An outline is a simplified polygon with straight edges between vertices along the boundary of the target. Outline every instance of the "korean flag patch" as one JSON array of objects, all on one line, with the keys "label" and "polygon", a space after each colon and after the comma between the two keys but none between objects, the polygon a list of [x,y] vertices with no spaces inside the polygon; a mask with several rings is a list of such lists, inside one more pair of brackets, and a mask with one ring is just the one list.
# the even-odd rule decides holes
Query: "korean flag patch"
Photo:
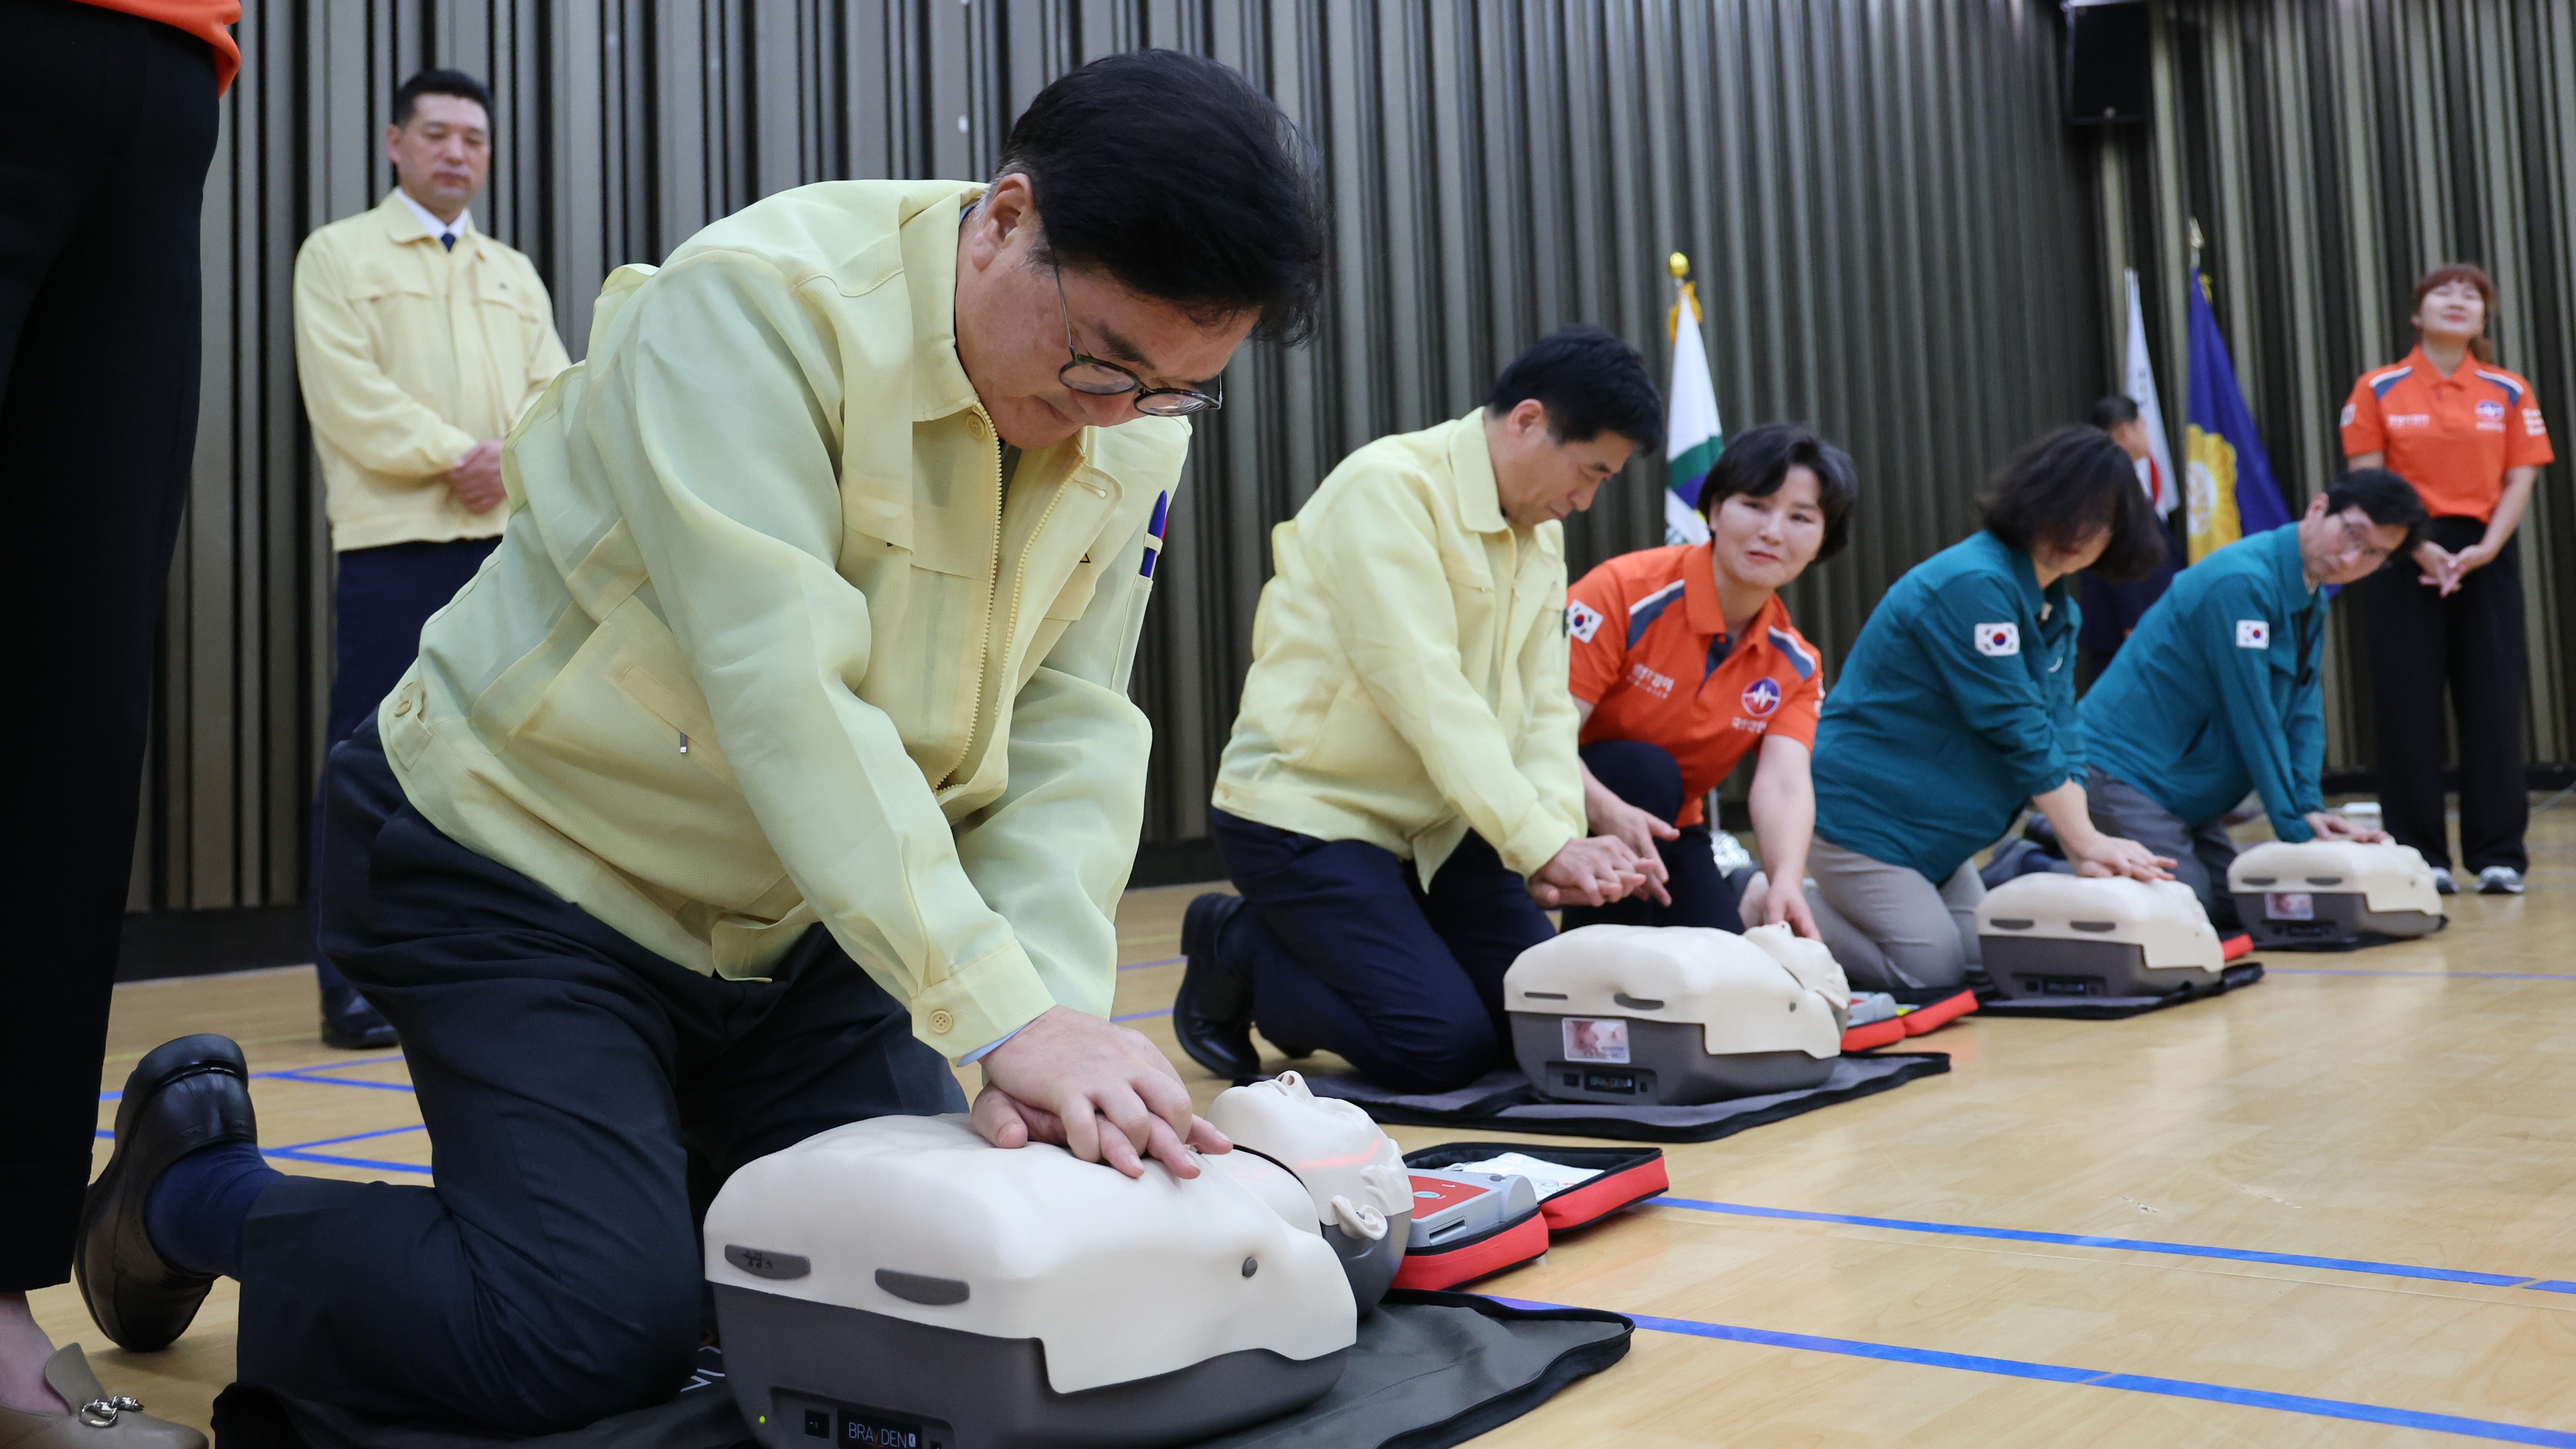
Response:
[{"label": "korean flag patch", "polygon": [[1567,632],[1573,639],[1589,644],[1603,621],[1603,614],[1578,600],[1569,602],[1566,610],[1565,621]]},{"label": "korean flag patch", "polygon": [[1974,626],[1973,636],[1976,649],[1982,655],[1994,657],[2017,656],[2021,648],[2017,623],[2010,622],[1980,623]]},{"label": "korean flag patch", "polygon": [[2353,425],[2356,419],[2356,409],[2354,404],[2347,402],[2342,408],[2339,421],[2339,427],[2349,427]]},{"label": "korean flag patch", "polygon": [[2235,622],[2235,635],[2237,647],[2245,649],[2269,650],[2269,625],[2266,619],[2242,619]]}]

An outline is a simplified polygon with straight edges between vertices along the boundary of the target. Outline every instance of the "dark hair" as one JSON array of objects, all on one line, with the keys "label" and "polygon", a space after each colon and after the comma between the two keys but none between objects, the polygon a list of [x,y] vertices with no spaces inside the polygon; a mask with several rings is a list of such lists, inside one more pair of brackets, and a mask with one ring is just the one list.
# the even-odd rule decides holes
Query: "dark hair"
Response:
[{"label": "dark hair", "polygon": [[2481,333],[2468,341],[2468,350],[2480,360],[2492,365],[2495,361],[2494,347],[2484,331],[2493,325],[2497,292],[2492,278],[2480,267],[2467,263],[2451,263],[2437,267],[2425,275],[2416,285],[2409,310],[2410,316],[2420,309],[2427,295],[2437,287],[2456,282],[2464,282],[2474,287],[2482,297],[2483,309]]},{"label": "dark hair", "polygon": [[2119,427],[2138,420],[2141,415],[2140,407],[2135,400],[2124,394],[2115,394],[2104,397],[2094,404],[2090,416],[2091,425],[2107,433]]},{"label": "dark hair", "polygon": [[491,91],[479,78],[456,69],[428,68],[418,72],[403,83],[395,94],[392,106],[392,124],[399,128],[408,124],[414,113],[416,100],[424,94],[446,95],[474,101],[484,109],[487,127],[495,111]]},{"label": "dark hair", "polygon": [[1713,520],[1714,511],[1728,496],[1770,497],[1782,487],[1792,466],[1805,466],[1815,474],[1826,527],[1816,562],[1830,558],[1847,544],[1849,516],[1859,494],[1856,473],[1847,454],[1827,444],[1802,425],[1771,422],[1746,429],[1727,442],[1702,485],[1697,502],[1698,511]]},{"label": "dark hair", "polygon": [[1606,430],[1627,439],[1642,453],[1661,449],[1663,442],[1663,404],[1638,351],[1599,327],[1577,324],[1548,335],[1502,369],[1485,403],[1489,412],[1501,415],[1526,400],[1536,399],[1546,409],[1551,437],[1559,441],[1587,442]]},{"label": "dark hair", "polygon": [[1326,254],[1327,215],[1312,148],[1285,114],[1236,72],[1214,61],[1165,48],[1111,54],[1069,72],[1043,88],[1012,126],[996,175],[1025,174],[1035,193],[1042,235],[1039,260],[1101,269],[1139,294],[1180,305],[1203,324],[1258,310],[1257,336],[1292,344],[1311,335],[1319,307]]},{"label": "dark hair", "polygon": [[2358,506],[2374,524],[2403,526],[2407,531],[2405,539],[2391,554],[2400,557],[2410,553],[2422,538],[2429,514],[2416,488],[2403,477],[2386,468],[2353,469],[2334,480],[2325,493],[2328,514],[2337,514]]},{"label": "dark hair", "polygon": [[2062,552],[2093,529],[2107,525],[2111,536],[2091,571],[2116,582],[2144,579],[2162,559],[2166,541],[2129,456],[2099,428],[2074,425],[2054,430],[2024,447],[2002,468],[1981,501],[1984,529],[2003,542],[2028,554],[2039,544]]}]

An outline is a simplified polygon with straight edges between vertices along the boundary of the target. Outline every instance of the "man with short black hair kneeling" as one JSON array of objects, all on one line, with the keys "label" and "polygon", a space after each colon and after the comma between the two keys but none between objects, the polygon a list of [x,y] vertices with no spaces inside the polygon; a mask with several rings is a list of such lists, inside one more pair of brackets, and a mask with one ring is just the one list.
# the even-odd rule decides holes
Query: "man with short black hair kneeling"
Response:
[{"label": "man with short black hair kneeling", "polygon": [[2385,469],[2361,469],[2340,477],[2294,524],[2233,542],[2179,573],[2078,706],[2090,760],[2085,797],[2096,829],[2137,842],[2175,861],[2174,876],[2192,887],[2215,924],[2232,931],[2239,921],[2226,879],[2236,850],[2222,817],[2251,791],[2259,793],[2279,840],[2388,838],[2322,809],[2321,774],[2324,749],[2321,669],[2330,587],[2356,582],[2410,550],[2427,517],[2413,485]]},{"label": "man with short black hair kneeling", "polygon": [[1575,710],[1569,695],[1562,518],[1585,507],[1636,449],[1660,446],[1662,405],[1637,352],[1603,331],[1578,326],[1547,337],[1504,370],[1483,407],[1425,431],[1379,439],[1347,458],[1274,538],[1276,569],[1255,616],[1254,661],[1213,795],[1211,834],[1241,898],[1207,894],[1190,905],[1181,942],[1189,963],[1175,1009],[1176,1036],[1192,1058],[1218,1076],[1248,1081],[1261,1067],[1248,1035],[1253,1024],[1295,1056],[1327,1048],[1399,1091],[1439,1091],[1467,1084],[1493,1067],[1508,1040],[1501,977],[1521,951],[1554,934],[1541,906],[1607,904],[1664,877],[1662,863],[1609,836],[1586,838]]},{"label": "man with short black hair kneeling", "polygon": [[995,182],[841,182],[792,190],[744,209],[683,244],[660,270],[622,268],[604,290],[585,362],[557,381],[511,438],[503,462],[518,508],[493,560],[426,629],[419,662],[330,764],[323,930],[334,958],[398,1028],[436,1157],[434,1188],[281,1177],[259,1160],[240,1050],[222,1037],[187,1037],[146,1055],[120,1104],[116,1152],[87,1201],[79,1263],[91,1312],[127,1348],[160,1348],[184,1329],[217,1273],[242,1281],[238,1375],[245,1384],[370,1419],[433,1420],[517,1436],[567,1429],[671,1397],[703,1337],[699,1213],[732,1169],[826,1129],[876,1115],[966,1110],[950,1066],[981,1059],[975,1126],[1000,1148],[1046,1139],[1137,1176],[1147,1155],[1185,1179],[1225,1144],[1152,1044],[1105,1019],[1115,983],[1115,908],[1138,842],[1150,733],[1126,685],[1191,413],[1217,406],[1218,375],[1255,327],[1292,341],[1310,326],[1325,251],[1309,153],[1276,107],[1216,63],[1156,50],[1098,60],[1048,86],[1014,127]]}]

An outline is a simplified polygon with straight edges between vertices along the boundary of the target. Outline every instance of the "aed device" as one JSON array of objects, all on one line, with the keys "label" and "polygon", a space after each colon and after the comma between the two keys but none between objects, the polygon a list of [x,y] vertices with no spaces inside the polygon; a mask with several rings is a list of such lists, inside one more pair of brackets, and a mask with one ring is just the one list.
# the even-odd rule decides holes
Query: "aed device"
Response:
[{"label": "aed device", "polygon": [[1983,968],[2001,995],[2013,998],[2133,998],[2166,996],[2184,987],[2215,988],[2225,968],[2223,946],[2191,887],[2175,881],[2143,881],[2043,873],[2019,877],[1988,891],[1977,911]]},{"label": "aed device", "polygon": [[1812,1088],[1827,1079],[1840,1053],[1850,994],[1844,974],[1827,949],[1776,924],[1737,934],[1706,928],[1593,925],[1563,933],[1524,952],[1508,970],[1503,984],[1516,1060],[1540,1096],[1559,1101],[1620,1104],[1691,1105],[1747,1095]]},{"label": "aed device", "polygon": [[1416,1170],[1408,1174],[1412,1211],[1406,1254],[1395,1278],[1396,1286],[1420,1290],[1449,1288],[1534,1259],[1546,1253],[1549,1228],[1540,1210],[1537,1192],[1527,1176],[1448,1169]]},{"label": "aed device", "polygon": [[1152,1162],[1136,1180],[1042,1143],[1006,1150],[986,1144],[964,1116],[882,1118],[833,1129],[738,1169],[708,1209],[704,1267],[714,1295],[731,1390],[763,1449],[817,1449],[822,1442],[887,1449],[1117,1449],[1190,1443],[1306,1406],[1337,1384],[1357,1335],[1356,1303],[1340,1257],[1319,1232],[1310,1196],[1285,1168],[1249,1153],[1205,1157],[1201,1175],[1180,1181]]},{"label": "aed device", "polygon": [[2331,947],[2359,944],[2374,936],[2406,938],[2424,935],[2443,926],[2444,914],[2430,867],[2415,848],[2389,843],[2313,840],[2305,843],[2265,842],[2241,852],[2230,867],[2228,887],[2237,904],[2241,922],[2257,947]]}]

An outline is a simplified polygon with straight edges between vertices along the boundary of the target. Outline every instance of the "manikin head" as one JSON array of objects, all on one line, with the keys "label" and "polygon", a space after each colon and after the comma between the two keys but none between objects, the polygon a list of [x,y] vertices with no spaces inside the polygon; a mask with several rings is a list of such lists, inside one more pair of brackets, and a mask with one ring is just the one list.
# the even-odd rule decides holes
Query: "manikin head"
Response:
[{"label": "manikin head", "polygon": [[[1324,208],[1311,153],[1287,118],[1238,74],[1216,62],[1165,49],[1110,55],[1062,76],[1039,93],[1009,134],[994,185],[961,224],[954,315],[959,360],[1004,441],[1029,450],[1052,446],[1087,426],[1114,426],[1160,410],[1206,407],[1173,389],[1217,398],[1225,365],[1248,336],[1296,343],[1313,329],[1325,258]],[[1122,371],[1142,388],[1109,394],[1079,390],[1066,380],[1123,387]]]},{"label": "manikin head", "polygon": [[491,165],[491,94],[479,79],[457,70],[424,69],[398,88],[384,139],[386,155],[395,168],[400,188],[415,202],[444,221],[454,222],[484,189]]},{"label": "manikin head", "polygon": [[2099,428],[2074,424],[2051,432],[2021,449],[1999,474],[1982,501],[1984,528],[2006,544],[2027,553],[2036,572],[2049,579],[2089,568],[2114,581],[2145,578],[2162,558],[2165,540],[2129,456]]},{"label": "manikin head", "polygon": [[2311,585],[2343,585],[2358,581],[2381,567],[2390,557],[2412,550],[2428,518],[2417,490],[2401,476],[2384,468],[2365,468],[2346,473],[2313,500],[2296,526],[2304,574]]},{"label": "manikin head", "polygon": [[1774,423],[1746,429],[1728,442],[1702,485],[1698,505],[1710,528],[1713,567],[1723,583],[1774,592],[1795,580],[1809,564],[1837,554],[1847,542],[1849,517],[1857,496],[1856,472],[1849,457],[1796,424]]},{"label": "manikin head", "polygon": [[2138,404],[2127,395],[2115,394],[2099,400],[2094,406],[2090,419],[2093,425],[2107,433],[2133,461],[2147,459],[2151,452],[2147,431]]},{"label": "manikin head", "polygon": [[1663,441],[1662,402],[1637,351],[1600,328],[1574,325],[1544,338],[1503,369],[1486,401],[1484,427],[1501,510],[1514,529],[1530,529],[1588,508],[1602,483],[1620,471],[1637,448],[1658,449]]}]

